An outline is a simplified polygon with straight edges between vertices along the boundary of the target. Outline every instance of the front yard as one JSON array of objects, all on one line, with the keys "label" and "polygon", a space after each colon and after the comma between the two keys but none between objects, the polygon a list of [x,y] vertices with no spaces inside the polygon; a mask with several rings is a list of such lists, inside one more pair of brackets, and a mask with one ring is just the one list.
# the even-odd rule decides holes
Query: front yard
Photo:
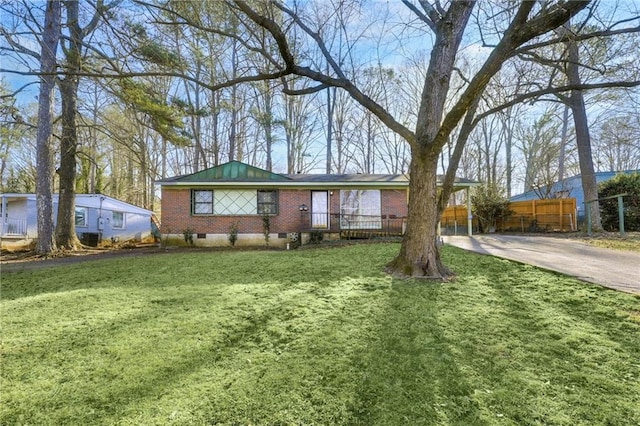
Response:
[{"label": "front yard", "polygon": [[640,424],[640,299],[523,265],[444,246],[443,258],[459,275],[453,283],[393,280],[382,272],[383,265],[398,251],[398,244],[365,244],[337,248],[290,251],[193,251],[88,261],[77,264],[2,274],[1,305],[2,344],[0,352],[0,424],[243,425],[543,425]]}]

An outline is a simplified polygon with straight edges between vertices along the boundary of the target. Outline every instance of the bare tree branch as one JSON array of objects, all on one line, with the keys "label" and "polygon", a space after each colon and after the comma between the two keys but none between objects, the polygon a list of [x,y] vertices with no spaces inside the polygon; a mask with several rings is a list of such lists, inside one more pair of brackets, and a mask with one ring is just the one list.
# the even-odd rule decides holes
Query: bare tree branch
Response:
[{"label": "bare tree branch", "polygon": [[[399,122],[383,107],[361,91],[349,80],[345,78],[335,78],[309,68],[296,65],[285,35],[277,23],[259,14],[244,1],[236,0],[238,7],[257,24],[269,31],[275,40],[287,65],[287,69],[283,71],[280,75],[295,74],[312,79],[320,83],[344,89],[357,101],[376,116],[391,129],[399,134],[411,144],[415,142],[415,134],[408,128]],[[297,22],[301,21],[296,13],[276,2],[275,5]],[[326,57],[337,70],[341,70],[321,41]],[[311,33],[312,39],[314,33],[307,27]],[[337,74],[345,76],[341,71]]]},{"label": "bare tree branch", "polygon": [[300,89],[290,89],[285,81],[284,86],[283,93],[294,96],[303,95],[313,94],[321,91],[329,87],[331,87],[326,84],[321,84],[316,86]]},{"label": "bare tree branch", "polygon": [[517,96],[511,100],[499,106],[487,110],[482,113],[477,115],[473,123],[474,126],[482,119],[497,112],[501,111],[517,104],[526,102],[540,97],[544,95],[551,94],[560,97],[563,92],[574,90],[592,90],[608,88],[629,88],[640,87],[640,81],[616,81],[614,82],[593,83],[576,85],[567,85],[556,87],[550,87],[530,92]]},{"label": "bare tree branch", "polygon": [[4,26],[0,26],[0,33],[5,39],[14,51],[21,54],[27,55],[36,59],[39,61],[40,59],[40,54],[36,52],[25,47],[16,41],[12,36],[6,29]]},{"label": "bare tree branch", "polygon": [[418,0],[421,6],[429,17],[429,18],[436,26],[439,25],[442,20],[444,15],[446,15],[446,12],[439,10],[435,8],[426,0]]},{"label": "bare tree branch", "polygon": [[329,51],[319,34],[315,32],[305,24],[295,12],[278,2],[274,2],[275,6],[291,17],[298,26],[314,40],[320,49],[328,63],[330,64],[333,70],[340,79],[347,79],[340,65],[335,60]]},{"label": "bare tree branch", "polygon": [[436,25],[432,19],[421,11],[409,0],[402,0],[402,3],[414,13],[418,18],[429,26],[431,30],[436,31]]},{"label": "bare tree branch", "polygon": [[540,42],[526,45],[516,49],[516,55],[518,55],[528,51],[562,43],[568,41],[571,39],[577,41],[584,41],[596,38],[608,37],[623,34],[640,32],[640,26],[632,27],[615,30],[608,30],[596,31],[584,34],[564,34],[558,37]]}]

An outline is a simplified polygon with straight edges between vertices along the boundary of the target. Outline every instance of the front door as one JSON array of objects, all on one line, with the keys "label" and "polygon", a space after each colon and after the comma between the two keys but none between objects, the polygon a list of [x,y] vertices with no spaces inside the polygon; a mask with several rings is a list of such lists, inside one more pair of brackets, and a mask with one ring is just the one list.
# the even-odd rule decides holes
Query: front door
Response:
[{"label": "front door", "polygon": [[329,220],[328,222],[329,212],[329,198],[328,191],[311,191],[311,210],[312,228],[328,228]]}]

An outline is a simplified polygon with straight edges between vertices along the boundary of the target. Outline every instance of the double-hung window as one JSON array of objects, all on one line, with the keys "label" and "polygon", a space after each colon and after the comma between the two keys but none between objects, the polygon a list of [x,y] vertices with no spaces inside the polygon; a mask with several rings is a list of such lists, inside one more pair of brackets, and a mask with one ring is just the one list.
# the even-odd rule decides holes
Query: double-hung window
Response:
[{"label": "double-hung window", "polygon": [[197,215],[210,215],[214,213],[214,192],[211,190],[192,190],[192,214]]},{"label": "double-hung window", "polygon": [[273,190],[257,190],[257,213],[263,215],[274,215],[278,213],[278,197],[277,191]]}]

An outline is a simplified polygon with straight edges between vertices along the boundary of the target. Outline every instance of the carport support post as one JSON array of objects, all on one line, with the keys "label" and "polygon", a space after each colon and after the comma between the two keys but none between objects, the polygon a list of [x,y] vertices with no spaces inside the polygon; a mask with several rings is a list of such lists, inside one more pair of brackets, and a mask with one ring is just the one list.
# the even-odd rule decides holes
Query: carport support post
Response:
[{"label": "carport support post", "polygon": [[467,186],[466,190],[467,208],[467,222],[468,236],[471,237],[472,235],[472,218],[473,220],[471,205],[470,191],[470,187]]},{"label": "carport support post", "polygon": [[625,235],[624,220],[624,210],[623,199],[623,195],[618,195],[617,200],[618,198],[618,205],[619,225],[619,231],[621,235]]},{"label": "carport support post", "polygon": [[[618,199],[618,205],[619,227],[619,231],[622,236],[625,232],[624,225],[624,212],[623,197],[629,195],[626,193],[618,194],[600,199],[604,200],[616,198]],[[592,227],[590,211],[589,205],[593,202],[597,202],[600,200],[595,200],[585,201],[584,204],[585,204],[587,224],[587,232],[590,237],[592,233]]]},{"label": "carport support post", "polygon": [[585,206],[585,210],[587,222],[587,233],[590,237],[592,234],[592,225],[591,221],[590,204],[593,201],[587,201],[589,202],[584,202]]},{"label": "carport support post", "polygon": [[7,222],[8,220],[7,215],[8,217],[7,210],[7,204],[6,197],[3,195],[0,196],[1,200],[1,207],[0,212],[2,213],[2,217],[0,219],[0,235],[4,235],[7,230]]}]

